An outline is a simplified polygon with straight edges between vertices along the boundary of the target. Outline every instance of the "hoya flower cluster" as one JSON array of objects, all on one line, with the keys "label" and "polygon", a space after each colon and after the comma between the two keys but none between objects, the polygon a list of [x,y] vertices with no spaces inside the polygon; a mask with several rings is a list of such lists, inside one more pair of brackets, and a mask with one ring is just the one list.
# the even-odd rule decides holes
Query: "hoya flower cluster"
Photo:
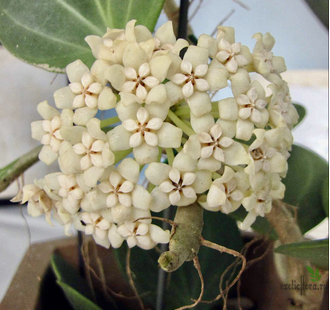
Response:
[{"label": "hoya flower cluster", "polygon": [[[182,39],[176,39],[170,21],[159,28],[154,35],[144,26],[135,26],[136,20],[131,20],[124,29],[108,29],[104,37],[90,36],[86,38],[96,60],[90,69],[78,59],[66,67],[69,85],[54,92],[55,108],[45,101],[38,104],[38,110],[43,119],[32,123],[32,136],[44,145],[38,157],[48,165],[57,160],[61,171],[47,175],[32,185],[26,185],[16,200],[28,203],[28,212],[33,216],[45,215],[49,222],[52,217],[63,225],[68,233],[71,226],[93,236],[96,242],[104,246],[118,248],[125,239],[129,247],[138,246],[146,250],[169,241],[170,233],[151,223],[151,211],[159,212],[171,206],[187,206],[197,201],[208,211],[220,211],[228,214],[243,206],[248,213],[241,226],[245,230],[259,217],[270,211],[273,199],[283,199],[285,188],[281,180],[287,173],[287,160],[292,143],[291,129],[298,120],[298,115],[290,100],[289,89],[279,74],[286,70],[283,58],[275,56],[271,51],[275,41],[269,33],[253,35],[257,42],[253,51],[235,41],[234,28],[219,27],[216,39],[204,34],[199,38],[197,46],[192,46]],[[211,102],[211,94],[227,87],[231,88],[232,96],[216,102]],[[262,84],[250,78],[250,72],[256,72],[268,80],[271,95],[267,96]],[[138,184],[141,170],[144,166],[149,186],[148,190]],[[97,112],[112,110],[114,117],[100,121]],[[163,160],[162,154],[167,154],[167,161]],[[133,156],[125,158],[131,152]]]}]

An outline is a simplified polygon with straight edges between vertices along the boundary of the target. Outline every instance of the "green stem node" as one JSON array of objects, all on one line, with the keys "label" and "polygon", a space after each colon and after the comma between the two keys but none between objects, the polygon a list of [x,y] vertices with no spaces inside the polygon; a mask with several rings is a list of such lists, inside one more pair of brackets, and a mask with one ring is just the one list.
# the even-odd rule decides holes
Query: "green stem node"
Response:
[{"label": "green stem node", "polygon": [[174,220],[175,225],[172,229],[172,234],[169,245],[169,251],[162,253],[158,260],[160,267],[167,272],[172,272],[176,270],[186,261],[190,261],[194,259],[198,253],[201,243],[201,235],[203,227],[203,209],[198,203],[194,203],[184,207],[178,207],[176,213]]}]

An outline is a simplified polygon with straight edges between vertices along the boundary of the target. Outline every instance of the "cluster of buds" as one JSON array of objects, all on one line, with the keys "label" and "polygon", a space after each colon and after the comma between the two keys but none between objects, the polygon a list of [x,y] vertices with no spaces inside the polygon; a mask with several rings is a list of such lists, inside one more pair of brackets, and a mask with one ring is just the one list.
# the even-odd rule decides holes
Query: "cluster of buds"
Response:
[{"label": "cluster of buds", "polygon": [[[258,216],[263,216],[271,210],[272,200],[284,198],[285,185],[280,181],[287,173],[287,160],[292,143],[291,129],[298,120],[298,115],[291,102],[288,87],[279,74],[286,69],[283,57],[273,56],[274,38],[269,34],[263,35],[259,33],[253,36],[257,41],[253,52],[235,41],[234,28],[219,27],[216,39],[204,34],[200,37],[196,46],[190,46],[186,40],[175,38],[171,22],[167,22],[153,34],[145,26],[135,26],[136,20],[131,20],[124,29],[108,29],[104,37],[90,36],[86,38],[96,60],[90,69],[79,60],[68,65],[66,71],[70,84],[54,93],[55,109],[45,101],[38,104],[38,111],[44,120],[32,122],[32,136],[44,145],[38,157],[48,165],[57,160],[61,171],[47,175],[32,185],[25,185],[15,200],[28,203],[28,212],[33,216],[44,215],[51,224],[51,217],[64,226],[67,234],[72,226],[93,236],[96,242],[105,247],[119,247],[125,239],[129,247],[138,246],[144,249],[153,248],[156,244],[169,242],[170,233],[151,223],[151,212],[159,212],[173,205],[180,207],[197,202],[208,211],[230,213],[243,206],[248,213],[241,225],[242,229],[248,229]],[[227,87],[231,88],[232,96],[213,103],[210,95]],[[270,96],[258,81],[251,81],[250,72],[256,72],[269,82]],[[113,116],[101,121],[98,111],[109,111]],[[138,184],[145,177],[149,183],[148,190]],[[144,168],[144,176],[139,172]]]}]

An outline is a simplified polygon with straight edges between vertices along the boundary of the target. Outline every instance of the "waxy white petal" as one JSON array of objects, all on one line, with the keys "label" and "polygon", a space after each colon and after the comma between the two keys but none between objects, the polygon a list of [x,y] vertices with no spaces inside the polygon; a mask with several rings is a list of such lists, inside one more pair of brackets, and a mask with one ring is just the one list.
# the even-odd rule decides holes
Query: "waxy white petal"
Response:
[{"label": "waxy white petal", "polygon": [[142,64],[139,68],[138,73],[139,71],[139,76],[141,77],[145,77],[149,75],[150,73],[150,67],[149,63],[146,63]]},{"label": "waxy white petal", "polygon": [[137,79],[137,74],[135,70],[136,69],[130,68],[124,68],[124,73],[126,77],[127,78],[131,80],[133,80]]},{"label": "waxy white petal", "polygon": [[125,82],[122,86],[120,90],[121,92],[130,93],[134,91],[136,87],[136,82],[130,81],[126,81],[128,82]]},{"label": "waxy white petal", "polygon": [[172,191],[169,195],[169,199],[172,205],[178,205],[176,204],[180,201],[181,197],[180,192],[176,190],[177,191]]},{"label": "waxy white petal", "polygon": [[118,197],[119,203],[126,207],[130,207],[132,204],[132,199],[130,194],[118,194]]},{"label": "waxy white petal", "polygon": [[71,90],[74,94],[80,94],[82,93],[83,87],[81,83],[79,82],[76,82],[69,84],[69,86]]},{"label": "waxy white petal", "polygon": [[136,96],[142,101],[144,101],[146,98],[148,94],[148,93],[145,87],[140,84],[139,84],[136,90]]},{"label": "waxy white petal", "polygon": [[188,172],[183,175],[183,180],[182,185],[184,186],[188,185],[192,185],[196,178],[196,175],[197,174]]},{"label": "waxy white petal", "polygon": [[151,146],[157,146],[158,144],[158,138],[156,134],[155,133],[147,132],[148,131],[144,132],[144,139],[147,144]]},{"label": "waxy white petal", "polygon": [[150,88],[152,88],[158,85],[159,85],[159,81],[156,77],[150,76],[147,77],[143,79],[143,83],[149,87]]},{"label": "waxy white petal", "polygon": [[194,92],[194,86],[193,86],[191,81],[190,81],[184,85],[182,89],[182,94],[187,98],[189,98]]},{"label": "waxy white petal", "polygon": [[192,70],[192,63],[189,61],[185,59],[184,58],[181,64],[181,69],[183,73],[187,74],[191,74]]},{"label": "waxy white petal", "polygon": [[143,137],[141,132],[136,132],[138,133],[135,133],[130,137],[129,142],[130,147],[134,147],[132,148],[139,146],[143,141]]},{"label": "waxy white petal", "polygon": [[191,187],[184,187],[182,190],[183,195],[188,198],[195,199],[197,199],[197,196],[195,190]]},{"label": "waxy white petal", "polygon": [[116,194],[112,193],[110,193],[107,198],[106,201],[107,207],[110,208],[115,206],[116,204],[117,206],[118,200],[118,196]]},{"label": "waxy white petal", "polygon": [[184,83],[188,78],[188,77],[183,74],[179,73],[177,74],[175,74],[171,79],[172,82],[178,85],[180,85]]},{"label": "waxy white petal", "polygon": [[208,91],[210,88],[210,86],[208,82],[204,79],[195,79],[195,86],[198,91]]},{"label": "waxy white petal", "polygon": [[159,190],[163,192],[168,193],[172,192],[176,187],[173,185],[171,181],[166,181],[162,182],[159,186]]},{"label": "waxy white petal", "polygon": [[126,130],[130,132],[133,132],[140,128],[139,127],[136,120],[130,119],[128,119],[122,122],[122,127]]},{"label": "waxy white petal", "polygon": [[170,180],[177,184],[179,184],[180,178],[181,180],[181,175],[179,170],[177,169],[171,169],[169,172],[169,176]]}]

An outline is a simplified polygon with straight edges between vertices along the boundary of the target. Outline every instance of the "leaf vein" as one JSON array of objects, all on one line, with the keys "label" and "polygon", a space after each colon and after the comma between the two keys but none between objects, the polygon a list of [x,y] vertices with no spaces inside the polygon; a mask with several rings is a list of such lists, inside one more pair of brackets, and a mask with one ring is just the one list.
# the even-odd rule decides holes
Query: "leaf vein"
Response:
[{"label": "leaf vein", "polygon": [[133,2],[133,0],[129,0],[129,4],[127,10],[126,21],[124,22],[128,22],[130,17],[131,9]]},{"label": "leaf vein", "polygon": [[77,11],[71,6],[67,3],[63,2],[63,0],[56,0],[56,2],[57,2],[70,12],[83,23],[89,27],[91,29],[97,33],[92,33],[94,34],[98,34],[102,35],[102,30],[101,30],[97,27],[90,21],[85,17]]},{"label": "leaf vein", "polygon": [[8,12],[7,10],[3,10],[3,11],[8,17],[10,19],[18,26],[23,28],[39,36],[47,38],[49,40],[54,41],[60,43],[64,45],[72,46],[78,49],[85,50],[90,50],[86,47],[82,47],[84,46],[79,45],[66,41],[60,39],[55,37],[49,36],[49,35],[37,30],[30,27],[29,26],[22,23]]},{"label": "leaf vein", "polygon": [[99,0],[94,0],[96,6],[102,19],[104,23],[105,27],[108,27],[108,21],[106,16],[102,7],[102,5],[101,5]]}]

